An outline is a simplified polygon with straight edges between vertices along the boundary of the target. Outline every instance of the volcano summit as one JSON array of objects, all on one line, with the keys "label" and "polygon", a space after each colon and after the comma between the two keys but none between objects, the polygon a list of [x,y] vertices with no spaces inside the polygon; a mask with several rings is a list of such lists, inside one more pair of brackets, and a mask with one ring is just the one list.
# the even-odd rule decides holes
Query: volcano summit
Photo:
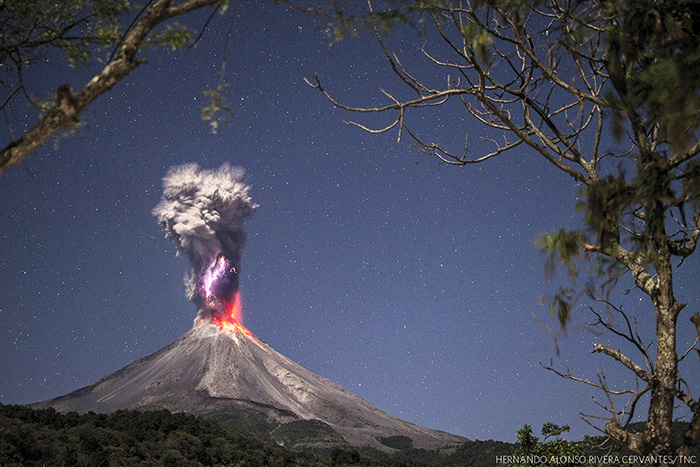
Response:
[{"label": "volcano summit", "polygon": [[160,408],[203,416],[246,429],[288,447],[325,449],[338,446],[367,446],[388,452],[409,447],[428,449],[450,448],[463,443],[466,439],[440,431],[424,428],[390,416],[361,398],[348,392],[336,384],[307,370],[277,352],[237,322],[224,327],[209,323],[197,325],[174,343],[111,374],[81,389],[55,399],[37,403],[35,407],[53,407],[62,412],[110,412],[120,409],[151,409]]}]

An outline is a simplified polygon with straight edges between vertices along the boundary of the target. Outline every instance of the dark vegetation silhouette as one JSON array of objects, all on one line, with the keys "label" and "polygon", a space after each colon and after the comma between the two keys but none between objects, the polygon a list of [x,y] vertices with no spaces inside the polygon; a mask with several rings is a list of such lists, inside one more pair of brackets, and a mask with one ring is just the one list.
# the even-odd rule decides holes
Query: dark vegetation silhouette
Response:
[{"label": "dark vegetation silhouette", "polygon": [[51,408],[35,410],[30,407],[0,404],[0,463],[3,467],[20,466],[154,466],[158,465],[189,466],[293,466],[328,467],[334,466],[421,467],[434,465],[446,467],[469,466],[480,467],[494,466],[495,454],[513,452],[513,445],[495,441],[483,441],[469,442],[448,454],[416,449],[406,449],[390,456],[382,452],[335,448],[328,452],[304,452],[287,450],[271,442],[261,440],[246,432],[234,429],[203,418],[181,413],[171,413],[167,410],[147,411],[134,411],[120,410],[110,414],[78,414],[74,412],[63,414]]},{"label": "dark vegetation silhouette", "polygon": [[[498,466],[529,467],[533,464],[508,462],[506,456],[549,455],[592,456],[620,456],[631,453],[615,446],[603,437],[587,437],[582,441],[569,441],[559,436],[569,429],[548,422],[542,429],[543,439],[534,436],[528,424],[518,432],[516,444],[499,441],[469,441],[448,453],[407,448],[390,455],[378,451],[335,448],[326,452],[292,451],[244,432],[204,418],[182,413],[171,413],[167,410],[147,411],[120,410],[111,414],[79,413],[71,412],[63,414],[51,408],[37,410],[26,406],[0,404],[0,464],[4,467],[34,466],[212,466],[281,467],[285,466],[332,467],[356,466],[377,467],[494,467]],[[679,423],[674,426],[674,437],[679,439],[687,428],[688,423]],[[567,467],[597,465],[593,463],[572,463]],[[638,432],[643,431],[643,424],[635,424],[630,428]],[[700,446],[695,446],[694,456],[700,461]],[[622,463],[610,467],[628,467]]]},{"label": "dark vegetation silhouette", "polygon": [[[517,164],[540,159],[554,170],[543,172],[543,181],[558,173],[578,188],[579,228],[568,226],[541,236],[539,244],[547,259],[544,274],[561,284],[552,296],[543,298],[560,327],[560,337],[575,318],[602,338],[592,345],[591,353],[603,356],[633,379],[622,386],[606,378],[605,372],[580,376],[551,362],[544,367],[560,376],[593,387],[597,413],[583,415],[584,420],[626,448],[641,455],[688,456],[700,440],[700,400],[697,395],[696,364],[687,358],[700,353],[700,313],[689,311],[677,278],[694,274],[683,262],[696,252],[700,231],[700,3],[686,0],[585,1],[542,0],[419,0],[375,1],[329,0],[317,3],[313,13],[334,17],[332,30],[339,39],[366,27],[377,38],[377,53],[384,56],[395,83],[376,84],[380,103],[365,107],[354,104],[363,96],[337,98],[332,79],[316,77],[306,81],[336,107],[345,110],[359,120],[346,122],[372,134],[393,133],[445,166],[470,167],[517,152]],[[423,124],[438,107],[442,118],[455,116],[441,136]],[[674,441],[672,434],[673,423],[680,415],[690,422],[685,435]],[[646,420],[643,432],[630,431],[630,423]],[[464,135],[456,147],[442,141],[456,134]],[[679,340],[680,328],[692,336],[688,342]],[[420,62],[406,52],[417,49]],[[475,137],[485,142],[475,149]]]}]

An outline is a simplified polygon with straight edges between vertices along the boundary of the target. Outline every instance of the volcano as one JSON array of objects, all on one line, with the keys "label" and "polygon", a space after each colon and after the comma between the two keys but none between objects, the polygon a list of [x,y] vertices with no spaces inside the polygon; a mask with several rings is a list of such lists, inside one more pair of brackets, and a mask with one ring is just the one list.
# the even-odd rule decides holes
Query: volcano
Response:
[{"label": "volcano", "polygon": [[217,170],[201,169],[196,163],[172,167],[163,180],[163,198],[152,211],[168,237],[176,243],[178,251],[189,259],[191,270],[186,279],[187,297],[196,305],[198,312],[194,328],[172,344],[72,393],[50,400],[37,403],[33,407],[53,407],[60,411],[108,413],[122,409],[163,409],[203,416],[243,429],[291,448],[325,449],[346,446],[369,447],[387,452],[412,448],[437,449],[454,447],[467,441],[458,436],[417,426],[391,416],[334,383],[305,369],[277,352],[241,325],[240,317],[239,275],[242,249],[248,237],[242,223],[258,209],[249,194],[250,188],[242,170],[225,163]]},{"label": "volcano", "polygon": [[252,432],[286,447],[321,449],[346,446],[370,447],[386,452],[409,448],[436,449],[450,448],[464,443],[467,439],[440,431],[421,427],[391,416],[331,381],[309,371],[277,352],[238,323],[224,327],[211,323],[204,323],[196,326],[175,342],[91,384],[61,397],[37,403],[33,407],[52,407],[62,412],[70,411],[107,413],[122,409],[142,410],[164,408],[174,412],[184,412],[211,418]]}]

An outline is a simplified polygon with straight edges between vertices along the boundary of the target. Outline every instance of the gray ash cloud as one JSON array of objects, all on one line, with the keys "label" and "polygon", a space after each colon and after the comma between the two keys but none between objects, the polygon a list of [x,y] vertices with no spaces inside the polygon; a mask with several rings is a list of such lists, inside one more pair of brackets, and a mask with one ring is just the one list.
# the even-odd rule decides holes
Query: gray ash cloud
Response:
[{"label": "gray ash cloud", "polygon": [[[212,311],[223,302],[232,302],[239,287],[239,278],[241,255],[247,235],[242,222],[255,213],[258,207],[252,200],[249,193],[250,189],[243,170],[226,163],[217,169],[202,169],[196,162],[172,167],[163,179],[163,198],[152,211],[168,237],[177,244],[178,253],[188,257],[192,269],[186,280],[187,298],[195,303],[198,309],[198,320],[210,320]],[[208,297],[204,288],[205,276],[213,274],[217,261],[222,257],[227,261]]]}]

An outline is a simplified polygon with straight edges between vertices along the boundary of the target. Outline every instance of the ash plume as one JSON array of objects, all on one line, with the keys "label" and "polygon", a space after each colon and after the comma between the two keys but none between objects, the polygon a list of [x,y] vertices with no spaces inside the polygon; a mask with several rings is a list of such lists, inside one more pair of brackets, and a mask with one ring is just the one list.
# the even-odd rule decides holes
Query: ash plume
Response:
[{"label": "ash plume", "polygon": [[243,169],[224,163],[220,168],[211,170],[201,169],[196,162],[172,167],[163,179],[163,198],[152,211],[168,237],[177,243],[178,253],[188,256],[192,269],[185,280],[188,299],[194,302],[198,309],[198,315],[195,323],[212,320],[213,314],[233,301],[238,290],[241,254],[247,236],[242,222],[257,211],[258,205],[253,203],[249,194],[250,186],[245,180]]}]

